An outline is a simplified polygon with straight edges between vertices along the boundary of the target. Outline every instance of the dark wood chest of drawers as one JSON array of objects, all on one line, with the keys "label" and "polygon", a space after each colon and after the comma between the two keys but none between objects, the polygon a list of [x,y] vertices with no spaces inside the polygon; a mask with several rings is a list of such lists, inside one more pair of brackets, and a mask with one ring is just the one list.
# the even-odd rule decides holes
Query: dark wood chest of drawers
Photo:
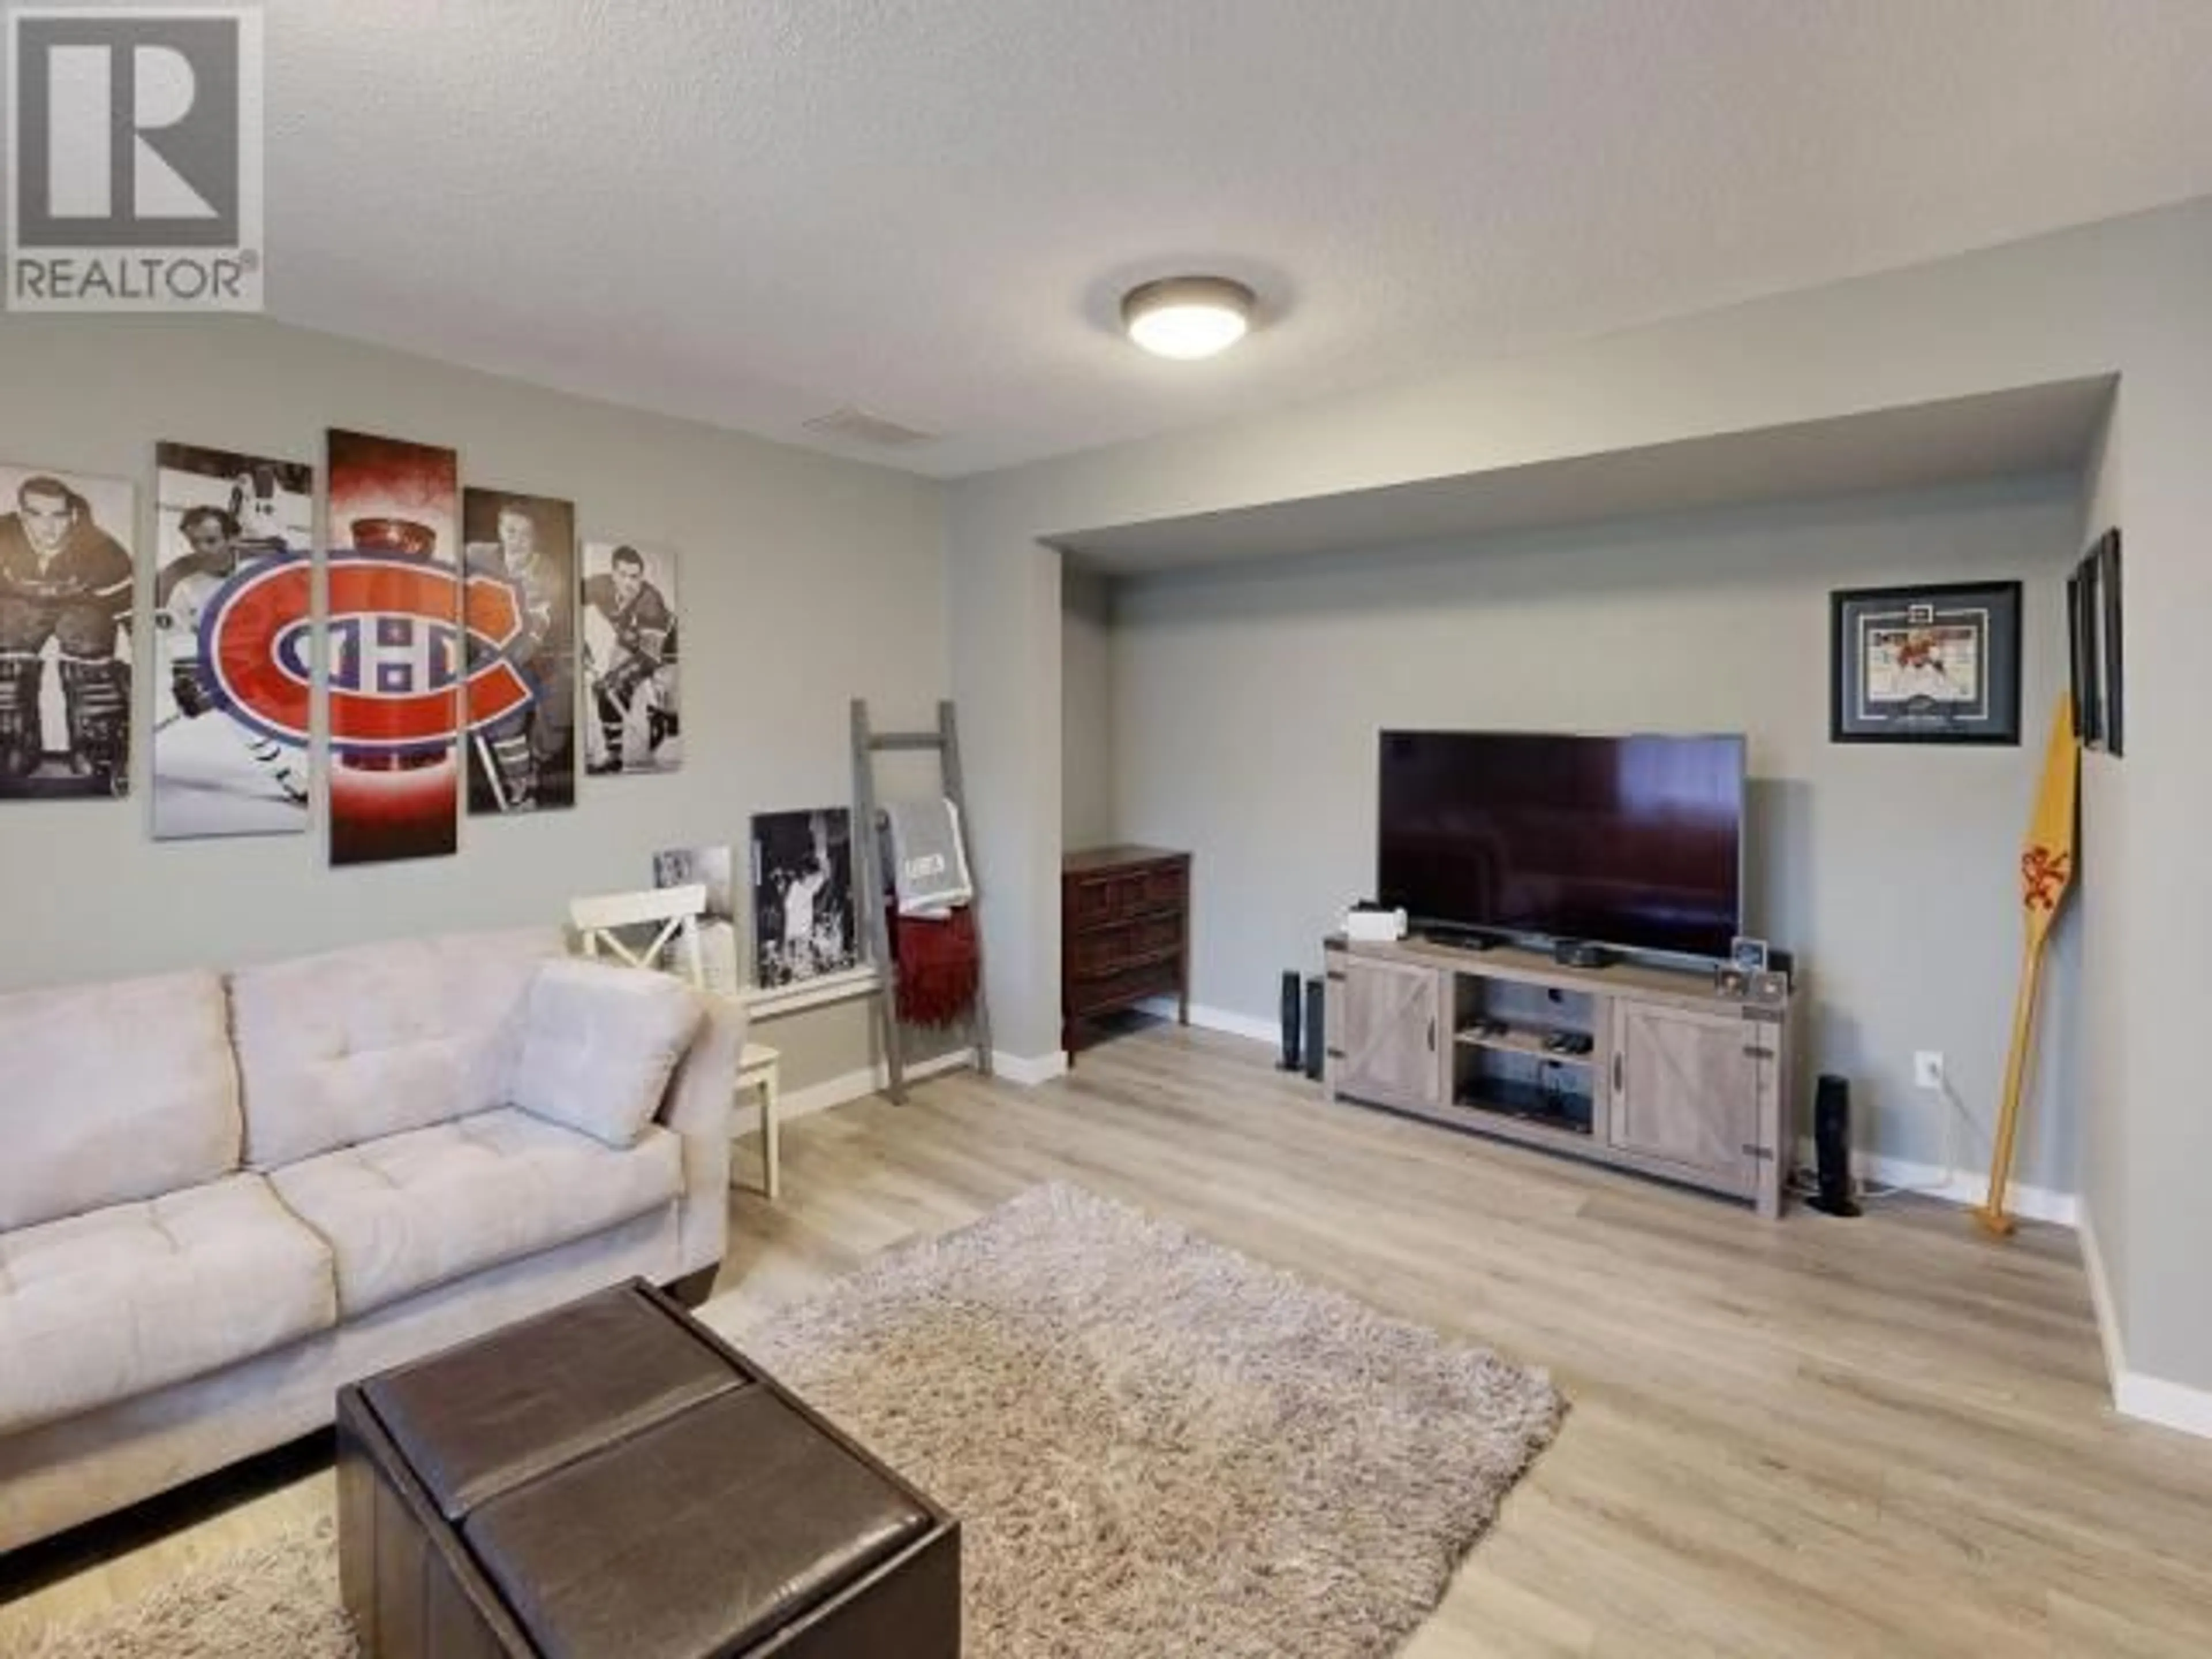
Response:
[{"label": "dark wood chest of drawers", "polygon": [[1072,1057],[1078,1050],[1085,1021],[1156,997],[1173,996],[1177,1001],[1179,1019],[1188,1024],[1190,854],[1142,846],[1115,846],[1068,853],[1063,862],[1062,972],[1063,1046]]}]

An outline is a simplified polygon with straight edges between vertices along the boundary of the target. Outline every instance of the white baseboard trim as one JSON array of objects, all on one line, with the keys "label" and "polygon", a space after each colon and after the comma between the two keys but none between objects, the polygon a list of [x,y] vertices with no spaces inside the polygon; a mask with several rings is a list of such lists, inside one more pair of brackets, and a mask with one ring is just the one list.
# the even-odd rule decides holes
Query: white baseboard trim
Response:
[{"label": "white baseboard trim", "polygon": [[[881,1093],[889,1086],[888,1067],[879,1060],[872,1069],[856,1070],[782,1093],[778,1104],[778,1121],[787,1121]],[[1065,1053],[1028,1058],[994,1050],[993,1068],[999,1078],[1028,1086],[1064,1075],[1068,1067]],[[972,1051],[963,1048],[907,1066],[905,1076],[911,1083],[971,1066]],[[751,1132],[757,1121],[749,1101],[738,1108],[739,1132]]]},{"label": "white baseboard trim", "polygon": [[[779,1121],[787,1121],[881,1093],[889,1086],[888,1068],[879,1060],[872,1069],[856,1070],[782,1093],[778,1104]],[[1068,1067],[1065,1053],[1027,1058],[994,1050],[993,1068],[998,1077],[1028,1087],[1065,1074]],[[972,1066],[971,1051],[964,1048],[907,1066],[906,1079],[915,1083]],[[750,1102],[739,1106],[738,1122],[740,1133],[751,1133],[757,1124]]]},{"label": "white baseboard trim", "polygon": [[[871,1069],[857,1070],[781,1094],[778,1104],[778,1121],[785,1121],[878,1094],[889,1086],[888,1067],[880,1060]],[[971,1052],[965,1048],[908,1066],[905,1073],[909,1081],[917,1081],[971,1066]],[[739,1106],[738,1121],[741,1128],[751,1129],[756,1121],[750,1102]]]},{"label": "white baseboard trim", "polygon": [[2130,1371],[2127,1365],[2114,1302],[2092,1217],[2084,1209],[2079,1227],[2084,1268],[2100,1337],[2115,1408],[2118,1414],[2202,1437],[2212,1438],[2212,1392]]},{"label": "white baseboard trim", "polygon": [[2080,1248],[2108,1376],[2113,1381],[2116,1397],[2118,1380],[2126,1373],[2123,1344],[2114,1302],[2093,1219],[2084,1208],[2078,1227]]},{"label": "white baseboard trim", "polygon": [[[1961,1206],[1978,1205],[1986,1195],[1986,1180],[1977,1173],[1943,1170],[1942,1167],[1858,1150],[1853,1152],[1854,1168],[1862,1180],[1874,1185],[1925,1189],[1927,1196]],[[2024,1218],[2071,1227],[2079,1225],[2080,1204],[2076,1194],[2014,1183],[2007,1189],[2010,1212]],[[1194,1003],[1188,1012],[1194,1027],[1239,1036],[1278,1048],[1280,1042],[1279,1022]],[[1176,1017],[1178,1006],[1172,998],[1153,998],[1138,1006],[1142,1012],[1170,1020]],[[1808,1166],[1814,1162],[1813,1143],[1808,1139],[1800,1145],[1800,1161]]]},{"label": "white baseboard trim", "polygon": [[2212,1392],[2132,1372],[2122,1372],[2114,1382],[2114,1405],[2122,1415],[2203,1438],[2212,1439]]},{"label": "white baseboard trim", "polygon": [[1000,1078],[1023,1086],[1035,1086],[1066,1075],[1068,1070],[1068,1057],[1065,1051],[1054,1051],[1042,1055],[1026,1056],[994,1050],[993,1060],[994,1073]]},{"label": "white baseboard trim", "polygon": [[[1189,1009],[1189,1021],[1194,1027],[1250,1039],[1275,1048],[1279,1045],[1281,1036],[1279,1020],[1249,1016],[1218,1008],[1194,1004]],[[1174,998],[1152,998],[1136,1005],[1140,1012],[1172,1021],[1178,1017],[1178,1005]]]},{"label": "white baseboard trim", "polygon": [[[1857,1148],[1852,1153],[1853,1170],[1863,1183],[1877,1186],[1912,1189],[1917,1194],[1960,1206],[1978,1206],[1987,1195],[1986,1176],[1978,1173],[1953,1170]],[[2079,1225],[2080,1206],[2078,1195],[2014,1182],[2007,1187],[2008,1212],[2021,1218],[2070,1227]],[[1799,1163],[1808,1168],[1816,1161],[1813,1141],[1802,1139],[1799,1145]]]}]

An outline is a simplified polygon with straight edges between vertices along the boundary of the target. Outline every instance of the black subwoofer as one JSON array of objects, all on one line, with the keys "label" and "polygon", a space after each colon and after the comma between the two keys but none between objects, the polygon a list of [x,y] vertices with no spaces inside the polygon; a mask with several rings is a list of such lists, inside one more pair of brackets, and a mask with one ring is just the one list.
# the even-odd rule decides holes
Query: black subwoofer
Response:
[{"label": "black subwoofer", "polygon": [[1855,1217],[1863,1213],[1853,1193],[1850,1164],[1850,1138],[1848,1080],[1838,1076],[1825,1074],[1818,1079],[1814,1110],[1814,1135],[1818,1191],[1809,1201],[1814,1209],[1838,1217]]},{"label": "black subwoofer", "polygon": [[1301,1022],[1303,999],[1303,981],[1297,971],[1285,971],[1281,977],[1280,1009],[1282,1048],[1279,1068],[1294,1073],[1301,1067]]},{"label": "black subwoofer", "polygon": [[1305,986],[1305,1007],[1302,1046],[1304,1070],[1307,1079],[1317,1081],[1322,1079],[1327,1042],[1324,981],[1320,978],[1309,978]]}]

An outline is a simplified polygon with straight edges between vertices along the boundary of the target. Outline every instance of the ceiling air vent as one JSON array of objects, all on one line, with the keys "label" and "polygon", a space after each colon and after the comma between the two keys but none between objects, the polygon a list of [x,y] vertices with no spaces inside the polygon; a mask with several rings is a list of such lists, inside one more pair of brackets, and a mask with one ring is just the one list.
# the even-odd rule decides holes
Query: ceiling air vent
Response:
[{"label": "ceiling air vent", "polygon": [[898,448],[933,441],[938,434],[919,430],[849,405],[803,422],[805,428],[817,434],[878,447]]}]

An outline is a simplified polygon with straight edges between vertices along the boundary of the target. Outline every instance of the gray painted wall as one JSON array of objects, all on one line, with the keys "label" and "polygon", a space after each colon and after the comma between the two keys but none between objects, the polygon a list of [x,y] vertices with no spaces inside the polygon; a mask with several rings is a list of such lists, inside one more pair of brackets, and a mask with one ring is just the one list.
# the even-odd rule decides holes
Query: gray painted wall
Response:
[{"label": "gray painted wall", "polygon": [[950,534],[969,551],[951,565],[953,677],[961,713],[963,755],[994,1044],[1000,1052],[1035,1069],[1050,1070],[1060,1051],[1059,884],[1063,836],[1061,663],[1064,621],[1060,557],[1029,538],[994,537],[960,520],[957,495]]},{"label": "gray painted wall", "polygon": [[[2203,826],[2212,820],[2212,768],[2200,728],[2212,701],[2212,653],[2203,644],[2212,593],[2203,526],[2211,522],[2212,325],[2203,274],[2212,268],[2212,201],[2201,201],[1961,257],[1500,359],[1466,362],[1427,376],[961,482],[951,495],[951,547],[960,583],[1048,582],[1022,562],[1055,533],[1778,425],[2118,372],[2122,418],[2107,493],[2128,539],[2129,757],[2088,765],[2094,842],[2083,896],[2081,1072],[2099,1139],[2112,1127],[2111,1167],[2094,1208],[2110,1267],[2109,1305],[2130,1372],[2212,1394],[2212,1320],[2206,1317],[2202,1264],[2212,1256],[2212,1208],[2202,1200],[2202,1170],[2212,1167],[2212,1127],[2194,1046],[2177,1040],[2212,1006],[2212,963],[2201,942],[2212,908],[2212,866],[2202,858]],[[1024,854],[998,878],[999,925],[1038,941],[1046,963],[1056,954],[1061,767],[1057,739],[1023,728],[983,764],[1010,786],[995,810],[1027,817],[998,830]],[[1055,604],[1045,648],[962,630],[965,684],[1006,703],[1059,708],[1061,641]],[[1018,977],[1028,963],[994,960],[991,981],[1035,1039],[1049,1030],[1049,1001]],[[1024,775],[1049,779],[1043,790],[1021,791]]]},{"label": "gray painted wall", "polygon": [[[16,803],[0,809],[0,989],[198,963],[231,964],[380,937],[560,919],[571,895],[648,884],[651,852],[665,845],[726,841],[743,852],[752,811],[849,800],[848,699],[867,695],[887,721],[927,723],[949,684],[941,487],[915,477],[574,398],[258,319],[31,318],[0,317],[0,457],[129,477],[137,483],[143,595],[155,441],[172,438],[323,463],[324,428],[338,424],[459,447],[465,480],[574,498],[582,535],[659,540],[682,550],[687,763],[668,778],[580,779],[577,809],[514,822],[465,819],[457,858],[331,871],[319,822],[303,837],[155,845],[148,836],[143,699],[136,798],[122,803]],[[869,1060],[862,1010],[848,1007],[776,1022],[763,1033],[786,1050],[787,1088],[854,1071]]]},{"label": "gray painted wall", "polygon": [[[2051,707],[2066,684],[2063,575],[2074,555],[2081,511],[2075,480],[2062,477],[1971,490],[1701,515],[1403,552],[1367,552],[1121,584],[1114,634],[1118,823],[1134,839],[1191,848],[1195,855],[1194,1000],[1265,1022],[1282,968],[1317,971],[1319,939],[1346,902],[1373,888],[1377,730],[1389,726],[1583,731],[1745,732],[1749,737],[1748,908],[1754,932],[1799,951],[1811,990],[1805,1068],[1850,1077],[1863,1146],[1927,1164],[1943,1159],[1943,1108],[1912,1087],[1912,1050],[1943,1050],[1952,1080],[1959,1165],[1983,1171],[2005,1056],[2020,938],[2015,870]],[[2025,579],[2027,742],[2015,750],[1833,745],[1828,740],[1826,631],[1830,589],[1902,581]],[[2022,1181],[2071,1193],[2075,1147],[2062,1042],[2045,1071],[2018,1167]],[[2048,1032],[2061,1036],[2074,1007],[2067,964],[2052,972]]]},{"label": "gray painted wall", "polygon": [[1069,848],[1105,844],[1116,839],[1114,785],[1115,761],[1112,697],[1111,586],[1102,576],[1070,568],[1063,575],[1062,693],[1063,834]]}]

